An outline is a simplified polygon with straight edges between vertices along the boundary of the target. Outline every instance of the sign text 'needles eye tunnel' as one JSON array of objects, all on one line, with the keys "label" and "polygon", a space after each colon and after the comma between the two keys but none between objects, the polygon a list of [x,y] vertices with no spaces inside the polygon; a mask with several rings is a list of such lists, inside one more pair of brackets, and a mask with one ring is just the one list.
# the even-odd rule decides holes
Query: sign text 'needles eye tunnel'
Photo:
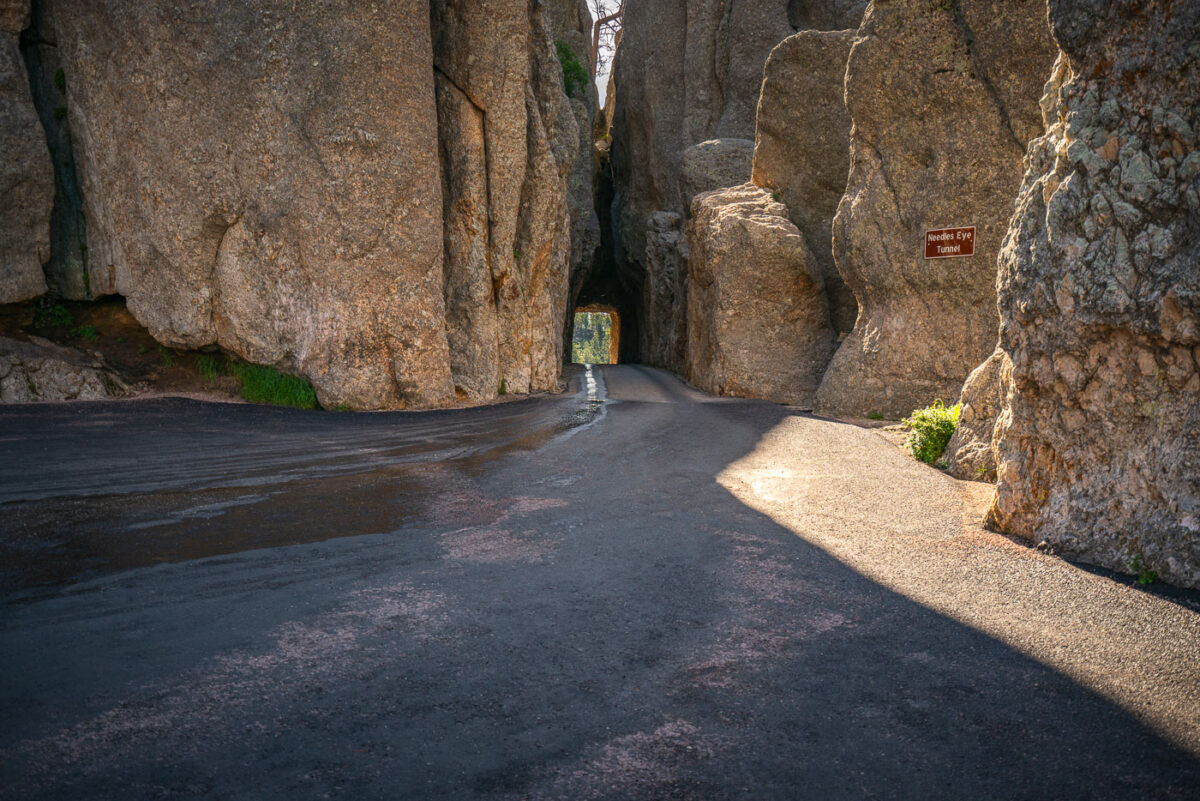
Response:
[{"label": "sign text 'needles eye tunnel'", "polygon": [[930,230],[925,232],[924,247],[924,259],[930,259],[973,256],[975,252],[975,236],[976,230],[975,226]]}]

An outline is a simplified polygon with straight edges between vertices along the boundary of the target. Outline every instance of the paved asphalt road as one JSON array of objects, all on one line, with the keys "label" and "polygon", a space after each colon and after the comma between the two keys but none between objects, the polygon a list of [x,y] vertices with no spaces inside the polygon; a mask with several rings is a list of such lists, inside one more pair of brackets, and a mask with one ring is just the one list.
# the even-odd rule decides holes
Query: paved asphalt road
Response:
[{"label": "paved asphalt road", "polygon": [[843,799],[1198,799],[1200,787],[1200,594],[1142,591],[979,529],[987,486],[956,482],[911,460],[878,433],[761,402],[712,399],[659,371],[623,365],[596,370],[589,401],[585,376],[575,374],[576,394],[452,412],[348,415],[168,400],[0,408],[0,797],[16,799]]}]

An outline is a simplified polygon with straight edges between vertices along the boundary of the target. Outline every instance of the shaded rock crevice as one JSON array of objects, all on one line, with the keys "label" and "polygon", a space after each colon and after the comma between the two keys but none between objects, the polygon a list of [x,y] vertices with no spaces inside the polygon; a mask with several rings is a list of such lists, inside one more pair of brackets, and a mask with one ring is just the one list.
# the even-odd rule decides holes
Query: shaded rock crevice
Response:
[{"label": "shaded rock crevice", "polygon": [[54,171],[46,145],[46,136],[33,101],[30,77],[19,43],[21,33],[30,25],[31,11],[28,0],[6,0],[0,7],[0,155],[0,254],[0,303],[18,302],[39,296],[47,290],[42,264],[51,260],[51,221],[54,204]]},{"label": "shaded rock crevice", "polygon": [[27,70],[33,102],[42,126],[54,173],[54,197],[50,225],[50,255],[43,267],[49,291],[58,296],[76,300],[85,300],[93,297],[88,263],[83,198],[79,182],[67,114],[66,74],[59,56],[53,21],[53,0],[32,0],[30,25],[21,33],[20,46]]}]

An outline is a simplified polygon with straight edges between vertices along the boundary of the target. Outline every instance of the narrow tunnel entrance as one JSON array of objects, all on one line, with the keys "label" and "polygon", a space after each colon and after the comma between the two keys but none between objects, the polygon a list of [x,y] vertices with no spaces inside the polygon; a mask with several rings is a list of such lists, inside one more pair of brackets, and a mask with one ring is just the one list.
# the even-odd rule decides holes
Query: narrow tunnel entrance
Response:
[{"label": "narrow tunnel entrance", "polygon": [[610,306],[591,305],[577,309],[574,316],[571,362],[578,364],[615,364],[619,362],[620,344],[620,316],[616,309]]}]

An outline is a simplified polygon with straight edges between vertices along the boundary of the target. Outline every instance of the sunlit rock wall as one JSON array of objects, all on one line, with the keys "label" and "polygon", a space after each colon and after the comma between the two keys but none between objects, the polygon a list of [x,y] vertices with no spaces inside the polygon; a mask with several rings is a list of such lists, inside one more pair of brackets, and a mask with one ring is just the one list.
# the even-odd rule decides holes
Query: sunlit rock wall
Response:
[{"label": "sunlit rock wall", "polygon": [[[1056,54],[1045,19],[1045,3],[1032,0],[922,0],[871,4],[856,37],[846,72],[846,102],[853,122],[848,183],[833,226],[833,249],[838,270],[858,300],[859,314],[853,330],[836,352],[817,395],[817,408],[831,413],[898,418],[939,398],[953,403],[966,377],[995,348],[998,319],[995,303],[996,260],[1023,171],[1022,160],[1027,143],[1043,130],[1037,104]],[[976,249],[973,257],[925,260],[923,246],[925,230],[960,226],[976,227]]]},{"label": "sunlit rock wall", "polygon": [[1004,531],[1053,544],[1058,551],[1122,571],[1135,559],[1174,583],[1200,587],[1200,126],[1200,4],[1193,2],[1113,3],[1090,0],[1050,0],[1050,21],[1062,53],[1055,84],[1044,101],[1052,127],[1030,147],[1030,161],[1000,263],[1001,346],[1013,361],[997,429],[998,488],[990,520]]}]

